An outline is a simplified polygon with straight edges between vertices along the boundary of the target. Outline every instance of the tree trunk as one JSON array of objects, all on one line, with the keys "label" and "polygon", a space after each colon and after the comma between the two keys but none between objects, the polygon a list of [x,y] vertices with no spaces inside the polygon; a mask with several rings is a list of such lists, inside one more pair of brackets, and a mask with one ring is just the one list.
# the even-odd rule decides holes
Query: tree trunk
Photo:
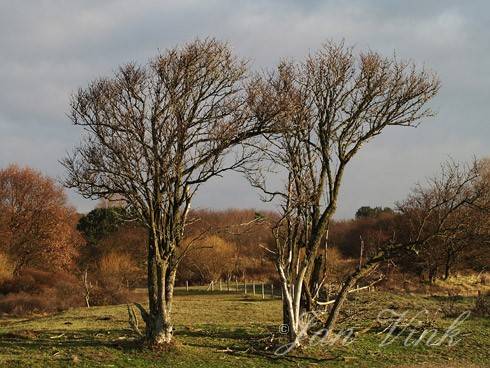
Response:
[{"label": "tree trunk", "polygon": [[288,309],[288,304],[286,298],[284,298],[282,302],[283,304],[282,313],[283,311],[283,324],[289,326],[289,329],[291,329],[291,324],[290,317]]},{"label": "tree trunk", "polygon": [[429,266],[428,277],[429,284],[433,284],[437,276],[437,273],[438,269],[437,265],[432,265],[434,266]]},{"label": "tree trunk", "polygon": [[284,298],[283,301],[283,323],[288,326],[288,338],[292,349],[301,345],[301,336],[299,336],[301,325],[301,298],[305,274],[306,272],[306,266],[301,270],[294,281],[290,285],[285,275],[284,270],[280,265],[276,265],[281,277],[281,286]]},{"label": "tree trunk", "polygon": [[[322,236],[317,235],[323,232],[318,230],[314,235],[310,245],[311,251],[311,259],[308,265],[304,280],[305,280],[303,285],[302,306],[303,310],[309,312],[313,310],[315,306],[314,305],[313,297],[316,292],[316,288],[319,287],[325,271],[326,263],[326,247],[323,255],[318,253],[321,243]],[[328,226],[326,226],[327,230],[328,233]]]},{"label": "tree trunk", "polygon": [[444,266],[444,275],[443,279],[446,281],[449,278],[450,274],[450,270],[452,262],[452,256],[450,252],[448,252],[446,257],[446,261]]},{"label": "tree trunk", "polygon": [[297,322],[295,316],[296,316],[295,312],[294,303],[294,293],[289,291],[287,283],[284,283],[282,286],[284,298],[283,301],[283,325],[287,326],[287,333],[288,339],[290,343],[294,342],[294,343],[298,344],[297,337]]},{"label": "tree trunk", "polygon": [[171,343],[173,335],[173,327],[170,320],[170,316],[162,310],[157,310],[149,313],[149,317],[146,321],[146,339],[150,345],[155,346],[167,344]]},{"label": "tree trunk", "polygon": [[314,310],[313,294],[316,294],[318,288],[319,288],[325,272],[325,257],[322,255],[318,255],[315,259],[313,266],[313,270],[311,276],[308,281],[307,286],[308,287],[304,287],[304,310],[308,312]]},{"label": "tree trunk", "polygon": [[149,309],[146,313],[141,306],[137,305],[146,324],[146,337],[148,344],[155,346],[171,343],[173,335],[173,326],[171,320],[171,311],[176,270],[172,265],[170,257],[162,257],[160,253],[160,249],[165,249],[151,235],[148,250],[148,287]]},{"label": "tree trunk", "polygon": [[90,308],[90,295],[91,285],[89,281],[88,280],[88,270],[86,269],[82,277],[84,289],[84,296],[87,308]]},{"label": "tree trunk", "polygon": [[352,288],[358,281],[360,279],[370,273],[377,265],[376,263],[368,263],[358,269],[350,275],[345,280],[329,314],[327,320],[325,324],[326,337],[328,338],[334,330],[340,311],[346,299],[349,292]]}]

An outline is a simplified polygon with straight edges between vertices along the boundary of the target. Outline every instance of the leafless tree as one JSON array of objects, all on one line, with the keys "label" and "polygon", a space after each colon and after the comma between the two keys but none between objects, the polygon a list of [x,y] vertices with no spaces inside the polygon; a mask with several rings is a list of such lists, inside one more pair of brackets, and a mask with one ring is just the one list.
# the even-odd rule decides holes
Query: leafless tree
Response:
[{"label": "leafless tree", "polygon": [[373,272],[382,262],[389,260],[395,260],[403,255],[410,254],[415,255],[425,250],[433,245],[434,240],[447,237],[460,231],[461,225],[454,221],[460,214],[472,209],[488,196],[488,188],[482,184],[479,167],[480,163],[476,161],[469,165],[455,162],[451,160],[443,164],[441,174],[430,180],[426,186],[418,185],[403,203],[398,204],[397,217],[393,238],[384,244],[360,266],[345,279],[326,320],[325,331],[330,334],[334,329],[336,321],[347,294],[359,280]]},{"label": "leafless tree", "polygon": [[[326,244],[329,223],[337,207],[338,197],[345,168],[361,147],[390,126],[414,127],[424,118],[433,115],[427,104],[439,89],[439,81],[435,75],[417,67],[412,63],[384,57],[371,51],[355,55],[353,49],[332,41],[301,63],[281,62],[276,72],[256,81],[255,110],[259,118],[270,113],[274,107],[279,107],[280,113],[273,116],[278,134],[268,136],[268,146],[262,152],[269,165],[249,168],[249,178],[253,186],[261,190],[266,200],[278,200],[283,218],[275,225],[276,245],[271,251],[275,254],[275,261],[282,283],[285,300],[284,308],[292,339],[298,330],[302,295],[306,302],[304,306],[308,310],[314,306],[323,278],[322,244]],[[282,174],[284,187],[275,189],[268,180],[267,169]]]},{"label": "leafless tree", "polygon": [[[426,261],[429,278],[430,283],[438,276],[437,273],[442,267],[442,276],[445,280],[449,277],[451,270],[456,264],[464,253],[471,252],[471,248],[478,248],[479,253],[484,253],[485,248],[489,247],[489,235],[490,229],[488,217],[490,210],[490,178],[488,174],[489,168],[487,160],[481,160],[474,163],[475,177],[477,173],[478,179],[474,183],[474,191],[480,193],[477,199],[469,205],[464,206],[453,212],[446,221],[446,225],[443,231],[438,236],[433,238],[430,245],[421,251],[420,258]],[[453,162],[451,166],[456,166]]]},{"label": "leafless tree", "polygon": [[73,96],[71,103],[71,118],[74,124],[84,128],[83,143],[62,161],[68,172],[66,184],[88,198],[122,198],[148,229],[149,239],[147,250],[149,310],[138,305],[146,325],[146,339],[153,344],[169,343],[172,338],[171,314],[174,283],[178,264],[185,252],[185,248],[177,254],[176,249],[181,247],[191,201],[201,184],[225,171],[237,168],[250,159],[253,153],[240,143],[264,132],[265,122],[264,117],[249,118],[247,99],[254,94],[245,92],[254,85],[246,85],[246,64],[233,56],[228,46],[215,40],[198,40],[177,48],[171,49],[154,58],[146,65],[129,64],[119,68],[113,77],[96,80]]}]

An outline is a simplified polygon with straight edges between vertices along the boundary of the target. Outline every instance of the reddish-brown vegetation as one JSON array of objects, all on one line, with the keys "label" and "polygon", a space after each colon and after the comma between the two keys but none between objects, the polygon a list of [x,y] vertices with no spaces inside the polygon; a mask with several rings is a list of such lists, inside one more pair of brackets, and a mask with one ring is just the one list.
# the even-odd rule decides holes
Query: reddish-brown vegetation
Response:
[{"label": "reddish-brown vegetation", "polygon": [[12,165],[0,171],[0,251],[8,256],[13,265],[13,273],[18,275],[23,268],[30,267],[46,270],[66,270],[73,267],[77,252],[82,240],[75,228],[78,218],[74,209],[67,204],[67,200],[62,188],[55,184],[53,180],[32,169]]},{"label": "reddish-brown vegetation", "polygon": [[22,315],[30,313],[53,312],[83,305],[83,298],[80,289],[80,281],[73,275],[64,271],[53,272],[49,272],[28,268],[23,268],[22,273],[0,283],[0,313],[5,313],[17,315]]},{"label": "reddish-brown vegetation", "polygon": [[[50,179],[33,170],[12,166],[0,171],[0,312],[19,315],[31,313],[52,312],[70,307],[86,305],[85,292],[88,287],[90,305],[123,303],[132,299],[131,289],[144,286],[146,282],[146,252],[147,232],[138,222],[130,221],[130,215],[118,207],[98,208],[87,215],[79,216],[68,206],[63,191]],[[183,259],[177,275],[177,284],[203,284],[219,280],[239,280],[277,282],[276,271],[267,249],[273,240],[271,230],[263,218],[274,218],[274,213],[259,213],[250,209],[231,209],[222,211],[204,210],[191,211],[181,254]],[[403,237],[403,231],[408,231],[406,215],[392,210],[363,207],[353,220],[333,221],[330,227],[326,260],[325,288],[328,294],[334,291],[346,276],[393,236]],[[379,268],[386,278],[378,286],[390,289],[413,291],[425,290],[424,282],[434,277],[443,277],[444,257],[444,243],[440,242],[418,254],[403,255]],[[488,228],[485,215],[475,216],[471,213],[464,213],[458,224],[472,225],[471,238],[462,238],[461,230],[457,239],[467,240],[450,267],[457,272],[481,272],[488,263],[489,253],[487,244]],[[434,275],[430,265],[435,265],[439,272]],[[86,272],[86,284],[82,279]]]}]

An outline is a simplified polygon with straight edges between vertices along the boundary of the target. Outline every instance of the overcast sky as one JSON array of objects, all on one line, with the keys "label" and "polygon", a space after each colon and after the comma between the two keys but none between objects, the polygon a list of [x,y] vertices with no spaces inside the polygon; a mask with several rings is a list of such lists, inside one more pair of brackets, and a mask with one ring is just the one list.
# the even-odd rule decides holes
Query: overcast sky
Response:
[{"label": "overcast sky", "polygon": [[[209,36],[229,41],[238,55],[251,59],[253,68],[270,68],[283,57],[300,59],[329,39],[346,41],[361,50],[369,48],[390,55],[394,54],[412,59],[436,71],[442,80],[442,90],[432,105],[439,114],[416,129],[394,128],[373,141],[363,149],[347,170],[337,218],[350,218],[361,205],[392,206],[394,201],[402,199],[414,184],[437,172],[440,163],[449,156],[459,160],[469,160],[474,156],[490,156],[490,71],[490,3],[486,1],[296,1],[142,1],[99,1],[0,0],[0,168],[12,163],[31,166],[59,179],[64,173],[58,160],[79,141],[80,131],[71,125],[67,118],[69,94],[96,77],[110,74],[118,65],[131,61],[144,62],[158,51],[195,38]],[[195,207],[264,207],[257,195],[240,175],[233,174],[207,184],[196,199]],[[82,212],[89,211],[95,204],[70,191],[70,201]]]}]

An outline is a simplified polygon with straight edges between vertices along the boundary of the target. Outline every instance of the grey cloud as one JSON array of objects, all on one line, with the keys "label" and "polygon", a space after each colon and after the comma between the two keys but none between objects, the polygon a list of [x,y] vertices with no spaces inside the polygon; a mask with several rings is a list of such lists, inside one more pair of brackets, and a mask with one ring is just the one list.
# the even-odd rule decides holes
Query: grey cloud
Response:
[{"label": "grey cloud", "polygon": [[[401,199],[417,180],[421,180],[438,169],[439,163],[450,155],[458,159],[469,159],[474,154],[481,156],[490,154],[487,142],[490,135],[489,112],[490,86],[490,44],[487,40],[490,22],[490,5],[484,1],[336,1],[164,1],[94,1],[31,0],[27,1],[2,1],[0,9],[0,167],[14,161],[34,166],[58,178],[64,173],[57,161],[79,140],[79,131],[71,126],[66,116],[70,93],[98,76],[110,74],[118,65],[130,61],[143,62],[160,50],[197,37],[213,36],[230,42],[238,54],[251,60],[253,69],[270,68],[283,57],[300,58],[329,38],[345,40],[361,49],[370,48],[381,52],[415,60],[438,72],[444,85],[434,104],[439,116],[417,129],[396,129],[379,138],[363,150],[348,170],[338,217],[350,217],[360,205],[391,205],[394,200]],[[257,195],[237,173],[207,184],[197,199],[195,206],[225,207],[263,206]],[[90,209],[93,204],[70,192],[71,201],[84,211]]]}]

